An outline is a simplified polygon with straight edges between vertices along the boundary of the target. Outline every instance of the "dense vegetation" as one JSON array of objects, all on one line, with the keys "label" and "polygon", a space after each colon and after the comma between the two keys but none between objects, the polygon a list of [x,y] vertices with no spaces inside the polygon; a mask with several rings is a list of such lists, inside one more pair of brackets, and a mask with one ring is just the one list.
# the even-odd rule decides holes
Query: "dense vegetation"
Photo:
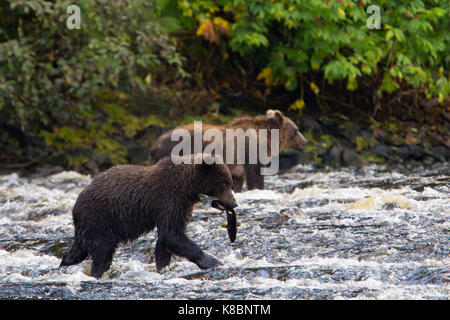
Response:
[{"label": "dense vegetation", "polygon": [[[242,113],[262,113],[269,106],[276,105],[298,121],[312,142],[309,151],[330,148],[336,141],[336,132],[354,122],[370,129],[371,134],[356,132],[350,139],[353,148],[360,152],[385,144],[422,146],[426,151],[435,146],[450,148],[448,125],[450,114],[448,97],[450,90],[448,67],[450,61],[449,40],[449,1],[413,1],[288,0],[276,1],[254,0],[127,0],[84,0],[79,1],[7,0],[0,3],[0,124],[2,128],[0,161],[10,168],[48,162],[70,167],[96,169],[91,160],[106,157],[109,163],[142,161],[146,157],[145,150],[159,132],[154,130],[201,117],[210,122],[222,122]],[[78,4],[81,10],[81,29],[68,30],[65,23],[70,15],[65,11],[70,4]],[[380,9],[381,29],[368,29],[366,21],[374,14],[366,11],[370,5],[378,5]],[[334,130],[316,130],[303,120],[310,116],[322,125],[332,116],[343,122],[334,123]],[[384,161],[386,157],[368,156],[370,161]],[[316,155],[311,160],[321,161]],[[133,152],[142,154],[134,158]]]}]

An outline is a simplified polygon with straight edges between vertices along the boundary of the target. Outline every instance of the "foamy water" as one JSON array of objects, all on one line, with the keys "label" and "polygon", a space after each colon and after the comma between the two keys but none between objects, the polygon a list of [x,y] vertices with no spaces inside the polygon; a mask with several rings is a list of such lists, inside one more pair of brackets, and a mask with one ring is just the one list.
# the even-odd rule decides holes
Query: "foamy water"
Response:
[{"label": "foamy water", "polygon": [[254,190],[237,194],[238,208],[238,231],[236,243],[230,244],[224,224],[226,215],[214,209],[205,209],[200,205],[194,210],[192,222],[188,225],[187,234],[207,252],[218,258],[224,265],[212,270],[203,271],[185,259],[174,257],[171,264],[158,274],[154,262],[155,231],[131,243],[121,245],[116,253],[110,270],[99,280],[90,277],[90,260],[65,268],[58,268],[62,256],[70,247],[73,237],[71,210],[80,191],[91,181],[91,177],[68,171],[47,177],[30,180],[14,174],[0,176],[0,298],[95,299],[364,299],[448,299],[450,278],[450,225],[449,168],[444,163],[431,168],[394,169],[376,165],[359,170],[344,169],[339,171],[316,170],[311,166],[298,166],[288,173],[267,178],[267,190]]}]

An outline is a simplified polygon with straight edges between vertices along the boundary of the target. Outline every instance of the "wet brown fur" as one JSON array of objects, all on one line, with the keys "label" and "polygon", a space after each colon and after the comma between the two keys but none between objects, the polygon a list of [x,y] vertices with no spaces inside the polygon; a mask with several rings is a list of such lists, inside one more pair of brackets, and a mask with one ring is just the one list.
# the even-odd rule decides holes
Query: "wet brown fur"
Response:
[{"label": "wet brown fur", "polygon": [[[223,158],[226,159],[226,141],[225,137],[226,129],[242,129],[245,131],[248,129],[254,129],[258,132],[259,129],[267,129],[268,136],[267,141],[267,146],[268,154],[271,155],[271,142],[270,129],[279,129],[279,152],[286,147],[290,147],[301,150],[307,142],[296,126],[294,122],[284,115],[278,110],[268,110],[266,115],[253,117],[247,116],[239,117],[229,124],[216,126],[207,124],[202,124],[202,131],[204,132],[209,129],[217,129],[222,132],[224,144],[223,153]],[[242,191],[242,187],[245,180],[247,181],[247,187],[249,190],[255,188],[264,189],[264,179],[260,172],[261,164],[252,165],[247,162],[244,165],[236,164],[236,158],[237,154],[236,149],[237,145],[235,142],[235,159],[234,164],[228,164],[228,166],[233,178],[233,189],[236,193]],[[166,133],[159,137],[150,151],[149,156],[150,163],[155,163],[163,157],[170,155],[173,148],[180,141],[171,141],[171,134],[176,129],[187,129],[193,137],[194,129],[194,123],[184,125],[180,126]],[[212,142],[209,141],[203,141],[203,148]],[[246,154],[248,157],[248,144],[246,144]],[[192,142],[192,151],[193,149],[193,140]]]},{"label": "wet brown fur", "polygon": [[91,255],[93,262],[91,274],[98,279],[109,268],[115,250],[119,243],[133,240],[157,227],[158,235],[155,251],[155,258],[158,271],[170,263],[170,259],[172,254],[186,257],[203,269],[219,265],[219,261],[203,252],[200,247],[185,236],[185,228],[190,218],[195,203],[199,201],[198,193],[217,197],[224,203],[230,206],[236,205],[231,189],[232,179],[226,164],[185,164],[175,165],[168,156],[153,166],[122,165],[113,167],[95,177],[92,181],[79,195],[73,209],[73,219],[75,230],[74,243],[69,253],[62,258],[61,266],[76,264]]}]

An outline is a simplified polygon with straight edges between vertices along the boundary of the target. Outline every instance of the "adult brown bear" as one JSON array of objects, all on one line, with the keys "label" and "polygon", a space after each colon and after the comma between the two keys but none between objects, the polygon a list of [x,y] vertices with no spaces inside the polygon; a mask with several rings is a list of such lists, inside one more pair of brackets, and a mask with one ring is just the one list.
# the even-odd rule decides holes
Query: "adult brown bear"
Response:
[{"label": "adult brown bear", "polygon": [[[225,136],[227,128],[232,130],[242,129],[245,131],[248,129],[254,129],[257,131],[260,129],[279,129],[279,151],[286,147],[290,147],[299,150],[303,149],[307,141],[292,120],[285,116],[278,110],[268,110],[265,115],[253,117],[246,116],[238,118],[228,124],[220,126],[215,126],[206,124],[202,124],[202,131],[204,132],[209,129],[216,129],[222,131],[224,144],[223,149],[224,153],[223,158],[226,158],[226,140]],[[249,190],[257,188],[264,189],[264,177],[260,171],[262,165],[259,160],[255,165],[246,160],[245,164],[241,165],[236,162],[232,163],[227,163],[233,179],[233,189],[236,193],[241,191],[245,180],[247,181],[247,187]],[[187,124],[176,128],[160,136],[156,141],[149,153],[149,160],[152,165],[162,158],[170,155],[173,149],[180,141],[171,141],[172,132],[177,129],[187,129],[193,137],[194,133],[194,124]],[[246,156],[249,153],[247,142],[244,147]],[[210,142],[208,141],[203,141],[203,150]],[[270,134],[267,143],[270,147],[271,140]],[[192,151],[194,142],[192,138]]]},{"label": "adult brown bear", "polygon": [[216,197],[220,200],[214,202],[216,208],[222,210],[232,209],[237,206],[232,191],[232,178],[226,165],[213,163],[217,161],[217,157],[204,155],[199,164],[194,164],[194,158],[201,155],[187,155],[184,159],[190,158],[190,164],[174,164],[169,156],[153,166],[122,165],[113,167],[95,177],[92,181],[79,195],[73,209],[73,218],[75,230],[74,243],[69,253],[64,256],[60,266],[66,266],[79,263],[90,255],[93,261],[91,275],[98,278],[109,268],[116,248],[119,243],[133,240],[157,227],[158,236],[155,249],[155,258],[158,271],[169,264],[172,254],[185,257],[203,269],[214,267],[220,264],[218,260],[204,253],[201,248],[185,236],[185,227],[190,217],[195,203],[199,201],[199,193]]}]

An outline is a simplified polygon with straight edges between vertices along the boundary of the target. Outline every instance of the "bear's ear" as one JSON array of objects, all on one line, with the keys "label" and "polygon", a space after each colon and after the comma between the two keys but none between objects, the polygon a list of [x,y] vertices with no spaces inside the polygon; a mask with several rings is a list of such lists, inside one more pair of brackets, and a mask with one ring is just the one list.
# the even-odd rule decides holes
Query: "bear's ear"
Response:
[{"label": "bear's ear", "polygon": [[211,166],[216,164],[220,164],[224,163],[222,157],[218,155],[209,154],[207,153],[203,153],[202,156],[202,165],[205,166]]},{"label": "bear's ear", "polygon": [[281,124],[282,124],[283,120],[283,116],[281,112],[282,111],[276,110],[270,110],[272,109],[268,110],[266,114],[267,118],[267,119],[271,119],[275,121],[276,123]]}]

